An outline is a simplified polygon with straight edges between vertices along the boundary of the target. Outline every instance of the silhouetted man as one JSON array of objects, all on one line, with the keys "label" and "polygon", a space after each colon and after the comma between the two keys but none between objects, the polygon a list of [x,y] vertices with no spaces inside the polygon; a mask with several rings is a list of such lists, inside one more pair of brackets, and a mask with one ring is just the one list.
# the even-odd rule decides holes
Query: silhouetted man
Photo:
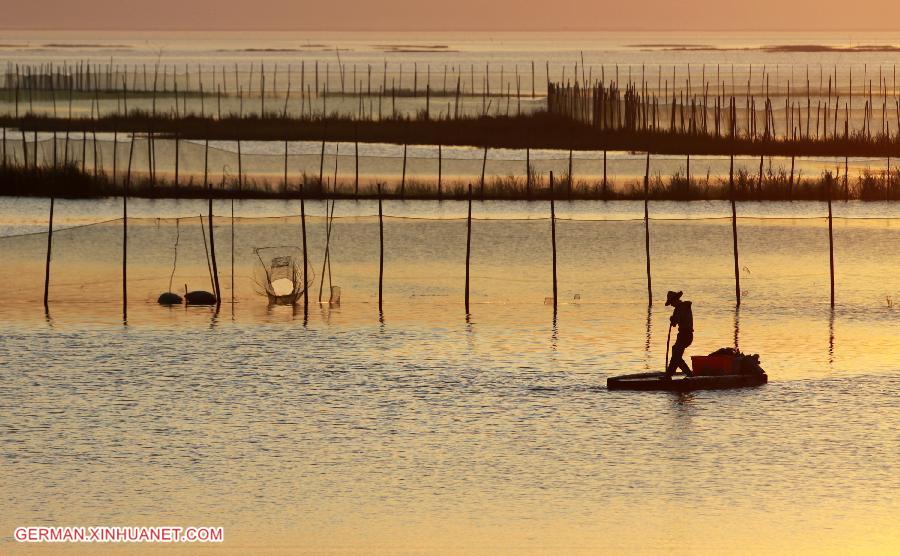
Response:
[{"label": "silhouetted man", "polygon": [[681,300],[683,292],[668,291],[667,296],[666,306],[672,305],[674,310],[670,320],[670,327],[678,326],[678,331],[675,343],[672,348],[672,355],[666,371],[666,376],[671,377],[679,367],[686,376],[691,376],[691,369],[683,359],[684,351],[693,342],[693,320],[691,302]]}]

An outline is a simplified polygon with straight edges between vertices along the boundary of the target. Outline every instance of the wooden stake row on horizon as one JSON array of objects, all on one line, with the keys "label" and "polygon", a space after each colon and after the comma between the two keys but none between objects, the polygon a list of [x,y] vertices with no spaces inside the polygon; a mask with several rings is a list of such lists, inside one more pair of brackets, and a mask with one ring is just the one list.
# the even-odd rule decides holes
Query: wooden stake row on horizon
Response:
[{"label": "wooden stake row on horizon", "polygon": [[[302,60],[299,69],[299,86],[294,85],[294,64],[288,63],[284,88],[278,85],[279,63],[272,64],[274,71],[267,77],[265,61],[242,72],[236,63],[233,71],[225,66],[184,65],[184,73],[177,73],[180,66],[155,63],[128,66],[110,63],[105,65],[86,61],[31,65],[8,63],[2,84],[18,117],[21,92],[27,93],[29,112],[33,112],[35,94],[49,92],[56,113],[56,93],[68,91],[70,102],[74,92],[91,94],[100,111],[100,93],[115,95],[117,109],[114,114],[122,114],[120,97],[127,113],[127,94],[152,95],[152,113],[156,112],[157,96],[174,96],[176,118],[180,93],[185,117],[188,97],[199,97],[202,115],[206,112],[203,99],[215,95],[220,116],[222,96],[260,98],[260,114],[266,114],[265,97],[284,97],[283,110],[267,113],[287,115],[291,94],[298,91],[300,114],[313,114],[313,98],[322,97],[322,114],[328,114],[326,97],[330,95],[360,95],[356,116],[374,118],[375,110],[372,104],[367,108],[362,97],[378,97],[378,119],[383,117],[382,99],[391,98],[391,114],[396,114],[397,96],[425,97],[425,115],[429,115],[432,96],[456,97],[455,110],[448,104],[446,115],[458,117],[460,98],[468,96],[481,98],[481,114],[490,113],[488,98],[507,99],[506,114],[510,114],[512,96],[517,99],[516,115],[521,113],[522,81],[518,63],[507,79],[504,65],[500,63],[499,86],[492,89],[491,64],[487,62],[476,78],[475,64],[444,65],[442,85],[432,87],[431,64],[425,65],[425,79],[419,79],[419,64],[413,61],[412,88],[404,87],[402,61],[393,72],[385,60],[381,83],[373,82],[372,63],[366,65],[365,80],[358,80],[357,65],[352,66],[352,88],[348,87],[346,76],[350,73],[345,64],[338,64],[340,89],[333,88],[329,61],[324,63],[324,72],[320,72],[320,61],[310,61],[310,75],[307,79],[307,62]],[[668,102],[670,87],[673,99],[682,98],[677,110],[683,113],[689,104],[694,112],[702,105],[704,122],[711,110],[723,110],[724,98],[744,98],[748,130],[753,125],[751,113],[761,109],[765,112],[764,127],[773,116],[777,99],[784,98],[783,120],[788,135],[810,136],[814,97],[816,101],[816,122],[821,118],[827,121],[829,112],[841,110],[840,99],[845,97],[845,109],[852,114],[859,108],[854,105],[854,95],[863,99],[863,132],[870,135],[875,112],[880,111],[882,128],[890,121],[887,112],[899,110],[900,94],[896,79],[896,65],[888,73],[883,65],[878,65],[878,82],[874,85],[867,64],[863,64],[862,78],[857,80],[859,91],[854,91],[853,66],[847,68],[846,87],[839,86],[838,66],[826,73],[820,64],[817,87],[813,88],[809,65],[805,66],[805,119],[803,115],[803,87],[796,87],[795,65],[782,78],[776,65],[775,86],[771,86],[772,70],[757,66],[758,82],[754,80],[754,65],[748,65],[745,72],[736,74],[734,65],[730,66],[730,81],[716,64],[716,81],[707,78],[707,65],[701,65],[699,85],[692,80],[691,64],[684,64],[685,71],[679,77],[676,66],[672,66],[671,84],[662,66],[658,66],[655,88],[645,65],[641,65],[640,82],[632,71],[635,66],[627,66],[627,80],[621,80],[619,65],[602,64],[596,74],[594,65],[585,66],[582,56],[580,79],[578,60],[574,64],[573,79],[566,79],[567,64],[560,64],[553,73],[548,60],[544,77],[547,97],[560,87],[579,87],[582,91],[601,86],[624,90],[640,90],[640,95],[653,97],[656,112]],[[530,62],[532,86],[531,97],[537,98],[534,60]],[[714,86],[715,106],[709,102],[711,82]],[[500,114],[502,103],[496,102],[493,113]],[[766,98],[765,102],[755,102],[756,95]]]},{"label": "wooden stake row on horizon", "polygon": [[[464,85],[471,94],[509,97],[515,87],[519,95],[538,96],[536,61],[478,64],[474,62],[434,64],[413,62],[349,63],[301,59],[297,62],[267,62],[263,60],[232,64],[106,63],[84,60],[26,64],[7,60],[5,71],[0,74],[0,90],[100,92],[117,92],[123,85],[134,93],[211,93],[218,90],[225,94],[239,94],[276,97],[309,88],[316,94],[372,95],[389,93],[391,79],[398,93],[424,97],[429,90],[434,94],[453,94],[455,84]],[[858,96],[865,97],[877,90],[880,96],[900,96],[896,78],[896,64],[878,64],[876,81],[874,69],[866,63],[834,65],[826,70],[825,65],[795,64],[777,64],[774,69],[764,64],[727,64],[724,72],[721,64],[697,64],[689,62],[669,65],[600,63],[587,65],[582,58],[570,63],[545,61],[544,84],[556,82],[578,84],[584,89],[599,83],[615,84],[621,88],[637,86],[646,91],[678,90],[690,95],[708,94],[710,83],[729,88],[730,92],[721,91],[722,96],[761,95],[790,96],[824,96],[828,88],[836,95],[853,96],[853,70],[857,69]],[[521,79],[530,73],[531,92],[523,90]],[[846,87],[837,86],[842,79]]]}]

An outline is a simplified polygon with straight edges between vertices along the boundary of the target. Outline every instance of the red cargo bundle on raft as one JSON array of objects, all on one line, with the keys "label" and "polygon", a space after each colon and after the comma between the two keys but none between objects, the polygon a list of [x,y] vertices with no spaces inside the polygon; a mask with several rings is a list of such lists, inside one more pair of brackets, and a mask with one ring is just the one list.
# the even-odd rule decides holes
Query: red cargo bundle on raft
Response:
[{"label": "red cargo bundle on raft", "polygon": [[693,374],[697,376],[717,376],[735,374],[735,369],[736,357],[727,355],[712,355],[708,356],[691,356],[692,368]]}]

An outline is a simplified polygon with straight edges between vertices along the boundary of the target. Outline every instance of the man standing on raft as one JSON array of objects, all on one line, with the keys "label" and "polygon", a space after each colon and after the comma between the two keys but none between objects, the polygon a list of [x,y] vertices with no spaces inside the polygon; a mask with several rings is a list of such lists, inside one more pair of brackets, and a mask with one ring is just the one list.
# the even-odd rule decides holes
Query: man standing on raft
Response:
[{"label": "man standing on raft", "polygon": [[672,348],[672,355],[666,370],[666,378],[670,378],[679,367],[687,377],[692,375],[690,368],[683,359],[684,350],[693,342],[693,320],[691,302],[680,300],[683,294],[682,290],[678,292],[668,291],[665,306],[673,306],[674,310],[670,320],[670,327],[678,326],[678,331],[675,343]]}]

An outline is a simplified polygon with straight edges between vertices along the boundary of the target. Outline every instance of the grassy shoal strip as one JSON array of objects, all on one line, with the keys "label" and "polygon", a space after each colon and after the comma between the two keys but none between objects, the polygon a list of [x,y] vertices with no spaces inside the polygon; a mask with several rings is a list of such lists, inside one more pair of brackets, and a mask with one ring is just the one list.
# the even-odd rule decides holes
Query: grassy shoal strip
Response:
[{"label": "grassy shoal strip", "polygon": [[[197,176],[185,176],[177,185],[165,177],[152,179],[146,174],[121,175],[115,180],[106,172],[83,170],[75,162],[55,167],[42,167],[10,165],[0,166],[0,196],[79,198],[117,197],[122,195],[128,180],[128,196],[148,198],[296,199],[302,196],[309,199],[370,199],[379,197],[379,187],[369,180],[357,186],[352,180],[321,184],[317,177],[305,175],[290,176],[287,183],[248,176],[239,182],[236,176],[218,177],[205,185]],[[900,201],[900,169],[874,173],[867,170],[854,177],[835,175],[827,171],[818,176],[792,178],[783,170],[766,172],[761,176],[742,170],[734,174],[734,196],[737,201],[758,201],[827,200],[830,194],[833,200]],[[596,179],[570,178],[564,174],[558,177],[552,192],[553,198],[561,200],[640,200],[644,199],[678,201],[723,200],[730,199],[732,189],[727,177],[710,178],[696,177],[689,180],[679,173],[667,178],[657,174],[650,177],[646,192],[641,178],[618,184],[606,184]],[[486,177],[484,184],[473,183],[472,194],[474,200],[512,200],[545,201],[552,197],[548,176],[519,177],[511,176]],[[381,196],[388,199],[421,200],[465,200],[468,196],[468,181],[456,179],[444,181],[440,190],[433,179],[411,178],[404,182],[383,184]]]},{"label": "grassy shoal strip", "polygon": [[[278,115],[211,118],[162,116],[133,111],[127,116],[107,116],[94,120],[86,118],[68,119],[32,115],[18,118],[0,117],[0,126],[31,132],[94,132],[153,133],[161,138],[178,136],[184,139],[291,141],[301,140],[434,145],[521,149],[600,150],[646,152],[660,154],[701,155],[871,157],[900,157],[900,136],[879,135],[870,137],[860,133],[838,138],[785,140],[717,137],[711,134],[652,131],[599,130],[589,125],[543,112],[522,116],[442,119],[410,118],[395,118],[380,120],[359,120],[337,116],[313,119],[284,118]],[[18,141],[17,132],[8,132],[7,141]]]}]

